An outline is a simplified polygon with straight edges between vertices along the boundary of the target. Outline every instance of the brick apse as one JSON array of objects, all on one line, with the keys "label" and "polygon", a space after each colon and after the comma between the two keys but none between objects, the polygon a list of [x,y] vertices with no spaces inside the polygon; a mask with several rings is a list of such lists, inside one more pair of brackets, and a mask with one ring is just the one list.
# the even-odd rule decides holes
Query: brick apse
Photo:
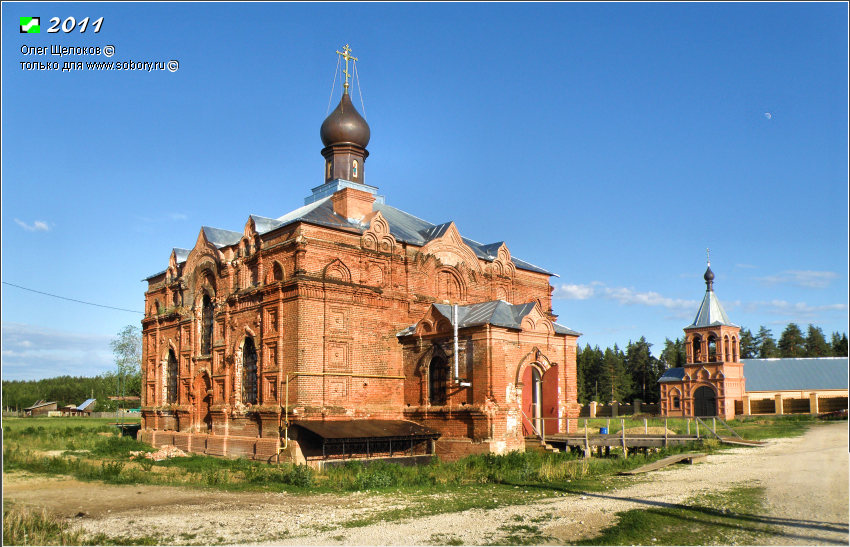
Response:
[{"label": "brick apse", "polygon": [[435,453],[448,460],[473,453],[524,450],[525,435],[574,429],[578,411],[576,387],[576,332],[555,322],[551,301],[550,272],[514,257],[505,242],[482,244],[463,237],[453,221],[435,225],[390,206],[364,181],[370,128],[353,107],[346,85],[339,104],[321,126],[324,183],[313,189],[304,206],[278,218],[249,217],[242,232],[202,227],[192,249],[172,249],[166,270],[149,277],[143,322],[142,427],[138,439],[157,446],[171,444],[191,452],[318,465],[333,458],[404,457]]}]

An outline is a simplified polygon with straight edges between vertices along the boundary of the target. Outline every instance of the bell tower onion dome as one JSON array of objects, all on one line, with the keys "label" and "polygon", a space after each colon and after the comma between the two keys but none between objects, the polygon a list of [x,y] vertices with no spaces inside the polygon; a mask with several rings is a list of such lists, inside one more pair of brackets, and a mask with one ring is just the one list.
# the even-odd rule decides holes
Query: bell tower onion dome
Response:
[{"label": "bell tower onion dome", "polygon": [[356,64],[357,58],[350,55],[350,48],[346,43],[342,52],[336,51],[345,61],[345,68],[343,72],[345,76],[344,90],[338,105],[321,124],[320,135],[324,147],[321,152],[325,160],[324,184],[336,180],[342,180],[361,184],[365,184],[364,163],[369,154],[366,148],[370,139],[370,130],[369,125],[353,106],[348,90],[349,86],[349,60]]}]

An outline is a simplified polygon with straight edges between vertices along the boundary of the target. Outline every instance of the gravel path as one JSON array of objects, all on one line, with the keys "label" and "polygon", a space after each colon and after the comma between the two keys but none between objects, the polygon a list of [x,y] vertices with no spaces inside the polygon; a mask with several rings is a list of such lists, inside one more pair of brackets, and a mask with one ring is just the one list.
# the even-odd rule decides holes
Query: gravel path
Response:
[{"label": "gravel path", "polygon": [[706,462],[691,466],[681,465],[653,472],[624,487],[607,491],[548,498],[529,504],[489,510],[471,510],[353,528],[342,527],[343,522],[408,505],[413,500],[368,494],[298,496],[284,493],[231,493],[170,487],[116,486],[20,474],[4,474],[4,497],[18,503],[46,507],[52,512],[70,518],[91,533],[103,532],[111,536],[158,534],[181,544],[226,543],[230,544],[341,545],[414,545],[456,542],[475,545],[497,542],[507,534],[499,526],[532,522],[556,544],[592,536],[616,521],[615,513],[636,508],[647,508],[681,503],[702,493],[747,485],[765,486],[768,512],[752,519],[782,528],[783,537],[773,538],[777,544],[848,545],[848,431],[846,422],[815,425],[802,437],[772,440],[764,447],[736,449],[709,456]]},{"label": "gravel path", "polygon": [[756,515],[756,520],[781,527],[784,535],[775,544],[831,544],[848,545],[848,431],[846,421],[813,427],[802,437],[770,440],[767,446],[755,448],[743,447],[708,456],[706,462],[693,466],[675,466],[651,473],[645,481],[609,493],[594,493],[542,501],[529,506],[517,506],[493,510],[474,510],[346,530],[342,539],[339,531],[292,539],[282,543],[294,545],[416,545],[433,543],[434,534],[442,534],[442,540],[453,538],[467,544],[478,545],[498,540],[497,528],[504,523],[529,521],[550,513],[556,517],[540,530],[555,539],[551,543],[562,543],[596,535],[601,529],[614,523],[614,512],[682,503],[701,493],[747,485],[765,485],[769,515]]}]

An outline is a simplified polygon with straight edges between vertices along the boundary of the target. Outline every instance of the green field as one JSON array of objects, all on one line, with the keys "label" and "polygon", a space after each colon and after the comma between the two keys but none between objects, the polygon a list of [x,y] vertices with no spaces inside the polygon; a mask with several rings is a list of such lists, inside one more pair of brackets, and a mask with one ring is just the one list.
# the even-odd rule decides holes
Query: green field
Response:
[{"label": "green field", "polygon": [[[12,418],[3,420],[4,447],[4,473],[17,470],[46,475],[65,475],[86,481],[102,481],[109,484],[143,484],[209,488],[227,491],[283,491],[299,494],[367,491],[376,495],[403,495],[409,502],[405,506],[347,522],[345,526],[354,527],[424,515],[453,512],[474,508],[491,509],[503,506],[531,503],[538,499],[612,489],[628,484],[635,479],[616,476],[617,472],[633,468],[677,452],[699,450],[711,452],[721,448],[716,441],[694,446],[672,447],[633,456],[583,459],[579,454],[534,452],[473,456],[454,462],[440,462],[436,458],[429,464],[411,468],[377,461],[368,466],[355,462],[318,472],[305,466],[263,463],[244,459],[225,459],[199,455],[156,462],[143,458],[131,459],[132,451],[154,451],[151,447],[119,434],[113,419],[72,418]],[[69,532],[62,523],[40,513],[23,513],[13,508],[4,513],[4,538],[29,538],[25,544],[73,544],[91,541]],[[754,439],[800,435],[814,422],[809,416],[753,418],[729,423],[745,438]],[[503,542],[517,545],[536,535],[530,532],[546,523],[505,523],[499,530],[504,533]],[[724,528],[728,515],[719,515],[716,522],[707,520],[705,535]],[[736,503],[756,504],[758,495],[735,493]],[[618,538],[609,536],[602,542],[642,543],[638,536]],[[643,420],[625,420],[626,428],[643,427]],[[605,425],[605,418],[589,421],[588,428]],[[620,420],[611,420],[610,427],[619,426]],[[450,544],[450,537],[441,539]]]}]

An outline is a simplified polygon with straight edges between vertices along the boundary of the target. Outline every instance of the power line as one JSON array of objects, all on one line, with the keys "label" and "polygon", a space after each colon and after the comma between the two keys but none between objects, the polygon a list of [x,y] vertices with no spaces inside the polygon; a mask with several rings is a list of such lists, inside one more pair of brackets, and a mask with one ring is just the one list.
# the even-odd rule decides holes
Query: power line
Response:
[{"label": "power line", "polygon": [[40,291],[18,285],[4,281],[2,281],[2,284],[12,286],[24,290],[48,296],[74,302],[89,305],[126,312],[143,314],[145,313],[137,310],[132,310],[110,306],[75,299]]}]

